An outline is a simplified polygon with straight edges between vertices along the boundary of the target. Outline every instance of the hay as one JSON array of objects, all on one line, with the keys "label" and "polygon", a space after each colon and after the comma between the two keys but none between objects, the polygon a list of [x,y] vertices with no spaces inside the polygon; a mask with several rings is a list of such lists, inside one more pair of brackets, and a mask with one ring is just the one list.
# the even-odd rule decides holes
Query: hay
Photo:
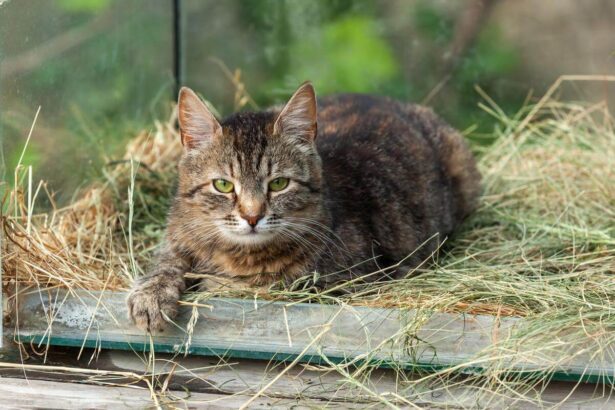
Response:
[{"label": "hay", "polygon": [[[565,104],[545,99],[536,107],[526,107],[513,117],[506,117],[494,103],[483,107],[499,120],[493,146],[477,148],[485,189],[480,207],[444,246],[439,255],[403,279],[366,286],[354,283],[340,285],[355,290],[349,294],[304,289],[301,280],[291,289],[242,289],[227,283],[188,297],[188,304],[215,296],[261,297],[276,300],[342,303],[367,306],[412,308],[428,313],[439,311],[524,317],[523,325],[514,334],[480,354],[474,362],[411,380],[400,374],[405,393],[413,389],[445,392],[461,383],[453,377],[455,370],[480,362],[486,371],[470,379],[478,392],[518,398],[534,403],[546,381],[504,377],[507,368],[523,362],[542,360],[540,371],[555,371],[576,354],[592,353],[596,363],[612,361],[615,348],[615,123],[604,105]],[[175,167],[181,148],[172,116],[166,123],[156,123],[154,133],[143,132],[129,143],[123,160],[110,163],[105,170],[105,179],[89,187],[72,205],[40,214],[33,213],[37,197],[47,192],[44,184],[33,186],[27,168],[16,169],[16,185],[4,200],[2,262],[5,289],[18,287],[125,290],[135,276],[143,273],[162,235],[165,216],[173,190]],[[361,385],[373,367],[364,364],[356,369],[332,364],[325,368],[339,372],[345,383]]]},{"label": "hay", "polygon": [[34,193],[27,180],[28,168],[18,168],[15,173],[18,184],[4,200],[2,223],[4,233],[2,266],[4,273],[4,281],[24,286],[53,287],[59,286],[71,289],[108,290],[125,290],[135,275],[143,274],[145,263],[162,237],[167,209],[170,203],[176,163],[182,149],[172,118],[166,123],[156,122],[154,133],[142,132],[129,142],[123,160],[109,162],[104,171],[104,180],[97,182],[81,193],[72,204],[58,209],[54,206],[51,212],[32,215],[33,201],[42,193],[47,193],[45,184],[41,183]]}]

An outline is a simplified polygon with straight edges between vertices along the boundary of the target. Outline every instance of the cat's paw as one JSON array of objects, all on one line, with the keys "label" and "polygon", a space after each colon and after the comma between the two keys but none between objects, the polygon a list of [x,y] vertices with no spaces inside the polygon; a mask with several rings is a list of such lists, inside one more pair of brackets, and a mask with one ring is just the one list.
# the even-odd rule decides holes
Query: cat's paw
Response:
[{"label": "cat's paw", "polygon": [[169,324],[167,318],[172,319],[177,315],[178,309],[178,303],[183,287],[173,282],[162,276],[155,276],[143,280],[135,285],[129,295],[127,301],[129,317],[136,326],[145,331],[163,331]]}]

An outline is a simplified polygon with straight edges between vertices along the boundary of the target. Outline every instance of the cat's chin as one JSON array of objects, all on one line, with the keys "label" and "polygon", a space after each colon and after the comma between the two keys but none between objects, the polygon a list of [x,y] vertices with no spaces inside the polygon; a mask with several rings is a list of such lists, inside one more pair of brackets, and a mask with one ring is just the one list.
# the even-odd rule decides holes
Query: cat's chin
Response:
[{"label": "cat's chin", "polygon": [[273,232],[261,232],[239,233],[228,232],[224,235],[227,241],[228,242],[234,245],[253,246],[264,245],[271,242],[276,236]]}]

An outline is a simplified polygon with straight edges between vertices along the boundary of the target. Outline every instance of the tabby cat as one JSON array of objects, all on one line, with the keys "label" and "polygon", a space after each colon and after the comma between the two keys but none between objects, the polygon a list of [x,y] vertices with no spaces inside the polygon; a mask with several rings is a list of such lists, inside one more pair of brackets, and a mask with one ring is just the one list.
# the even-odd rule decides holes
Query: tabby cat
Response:
[{"label": "tabby cat", "polygon": [[146,331],[161,330],[176,313],[178,300],[186,288],[185,273],[190,272],[218,275],[246,284],[264,286],[274,283],[289,283],[302,276],[313,276],[321,287],[359,276],[369,281],[404,275],[433,254],[443,238],[450,234],[475,206],[480,190],[480,176],[473,157],[462,136],[427,108],[370,95],[343,94],[316,100],[313,85],[304,82],[284,106],[258,112],[239,112],[219,122],[192,90],[183,87],[179,96],[178,116],[184,150],[179,166],[178,190],[169,215],[165,242],[150,272],[137,281],[128,299],[129,314],[135,324]]}]

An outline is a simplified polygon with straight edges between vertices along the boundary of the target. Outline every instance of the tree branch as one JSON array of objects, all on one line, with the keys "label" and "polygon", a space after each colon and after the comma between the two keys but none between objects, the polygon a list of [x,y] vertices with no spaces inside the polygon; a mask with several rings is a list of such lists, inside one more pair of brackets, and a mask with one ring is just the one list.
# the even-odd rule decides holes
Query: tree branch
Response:
[{"label": "tree branch", "polygon": [[494,6],[499,0],[474,0],[463,10],[455,25],[453,38],[448,48],[443,57],[443,65],[441,71],[442,78],[439,83],[435,86],[423,100],[422,104],[427,104],[449,81],[457,69],[463,58],[475,43]]}]

